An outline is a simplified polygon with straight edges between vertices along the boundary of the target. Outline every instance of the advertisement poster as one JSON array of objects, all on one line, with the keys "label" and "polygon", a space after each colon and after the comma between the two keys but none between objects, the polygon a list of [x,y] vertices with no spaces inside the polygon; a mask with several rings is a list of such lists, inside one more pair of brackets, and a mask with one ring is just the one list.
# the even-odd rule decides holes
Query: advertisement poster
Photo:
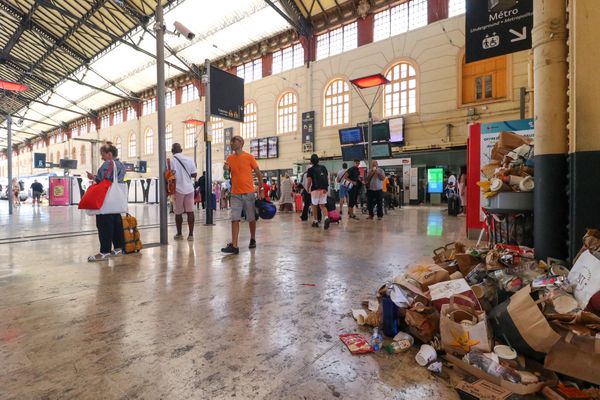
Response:
[{"label": "advertisement poster", "polygon": [[70,204],[70,178],[66,177],[52,177],[49,181],[49,204],[52,206],[66,206]]},{"label": "advertisement poster", "polygon": [[487,204],[487,202],[476,183],[486,179],[481,172],[481,168],[491,162],[491,153],[492,149],[498,140],[501,132],[505,131],[512,132],[525,137],[530,138],[534,138],[534,123],[533,119],[526,119],[522,120],[503,121],[490,123],[471,124],[468,142],[467,161],[467,233],[470,238],[478,239],[477,238],[483,226],[483,214],[481,208]]},{"label": "advertisement poster", "polygon": [[268,140],[268,158],[278,158],[278,137],[269,137]]}]

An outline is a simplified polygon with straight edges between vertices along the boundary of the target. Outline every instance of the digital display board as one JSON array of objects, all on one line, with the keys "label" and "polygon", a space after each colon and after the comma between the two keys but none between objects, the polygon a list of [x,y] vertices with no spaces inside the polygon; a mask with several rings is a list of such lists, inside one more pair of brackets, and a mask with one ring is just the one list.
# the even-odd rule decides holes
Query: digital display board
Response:
[{"label": "digital display board", "polygon": [[259,149],[258,154],[259,152],[259,157],[257,158],[263,159],[268,158],[268,138],[260,138],[259,141]]},{"label": "digital display board", "polygon": [[268,140],[268,158],[278,158],[278,137],[274,136],[276,137],[269,137]]},{"label": "digital display board", "polygon": [[373,144],[371,148],[371,155],[373,159],[390,158],[391,158],[391,149],[389,144],[387,143],[383,143],[379,144]]},{"label": "digital display board", "polygon": [[443,186],[444,168],[430,168],[427,170],[428,186],[428,193],[443,193]]},{"label": "digital display board", "polygon": [[359,160],[365,160],[365,148],[364,144],[357,144],[359,145],[345,146],[341,148],[342,152],[342,157],[343,161],[352,161],[356,159]]},{"label": "digital display board", "polygon": [[46,154],[44,153],[34,153],[34,163],[33,168],[46,168]]},{"label": "digital display board", "polygon": [[66,169],[77,169],[77,160],[65,159],[60,159],[59,164],[59,168]]},{"label": "digital display board", "polygon": [[339,134],[340,144],[343,145],[360,143],[364,141],[362,129],[359,127],[355,127],[351,128],[339,129]]},{"label": "digital display board", "polygon": [[400,117],[398,118],[391,119],[387,122],[389,123],[390,139],[390,143],[396,144],[401,146],[405,144],[404,133],[404,118]]},{"label": "digital display board", "polygon": [[255,159],[259,159],[259,140],[257,139],[252,139],[250,142],[250,154],[252,154],[253,155]]},{"label": "digital display board", "polygon": [[[390,141],[390,130],[388,122],[383,122],[374,124],[373,123],[372,132],[372,142],[383,141]],[[367,132],[368,127],[366,127],[364,132]]]}]

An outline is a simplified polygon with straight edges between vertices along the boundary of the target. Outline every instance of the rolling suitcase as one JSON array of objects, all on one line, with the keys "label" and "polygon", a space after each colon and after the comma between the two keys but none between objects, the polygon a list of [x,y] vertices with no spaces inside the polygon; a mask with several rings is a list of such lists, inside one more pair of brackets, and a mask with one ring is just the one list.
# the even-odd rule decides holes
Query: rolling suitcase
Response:
[{"label": "rolling suitcase", "polygon": [[448,196],[448,215],[455,216],[457,216],[460,212],[460,197],[456,194],[451,192]]},{"label": "rolling suitcase", "polygon": [[331,223],[337,223],[339,224],[341,220],[341,216],[338,210],[335,209],[328,212],[328,217]]}]

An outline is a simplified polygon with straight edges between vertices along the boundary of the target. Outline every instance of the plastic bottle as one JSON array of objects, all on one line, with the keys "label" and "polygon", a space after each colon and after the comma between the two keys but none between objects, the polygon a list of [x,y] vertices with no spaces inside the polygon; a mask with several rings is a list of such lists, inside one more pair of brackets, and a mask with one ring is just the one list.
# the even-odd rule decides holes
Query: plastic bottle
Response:
[{"label": "plastic bottle", "polygon": [[484,355],[482,352],[474,350],[464,356],[464,360],[468,362],[469,364],[478,368],[494,376],[513,383],[520,383],[521,379],[519,375],[515,371],[505,367]]},{"label": "plastic bottle", "polygon": [[376,353],[377,352],[381,349],[383,342],[383,338],[379,330],[379,328],[374,328],[373,333],[371,337],[370,344]]}]

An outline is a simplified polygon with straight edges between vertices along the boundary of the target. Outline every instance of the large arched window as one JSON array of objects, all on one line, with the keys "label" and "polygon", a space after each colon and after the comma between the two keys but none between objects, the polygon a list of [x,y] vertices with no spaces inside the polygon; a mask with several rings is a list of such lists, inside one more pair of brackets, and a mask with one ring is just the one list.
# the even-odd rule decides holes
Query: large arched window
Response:
[{"label": "large arched window", "polygon": [[391,67],[386,74],[386,78],[391,82],[384,87],[383,110],[384,118],[399,115],[411,114],[417,112],[417,77],[415,68],[410,64],[405,62],[401,62]]},{"label": "large arched window", "polygon": [[147,128],[145,132],[145,154],[148,155],[153,153],[153,145],[154,133],[152,129],[151,128]]},{"label": "large arched window", "polygon": [[173,141],[173,127],[171,123],[166,124],[165,135],[165,146],[167,153],[171,149]]},{"label": "large arched window", "polygon": [[131,132],[129,138],[128,153],[129,157],[136,157],[137,151],[136,135],[135,132]]},{"label": "large arched window", "polygon": [[255,102],[249,100],[244,106],[244,121],[241,127],[241,134],[243,138],[255,138],[257,135],[257,106]]},{"label": "large arched window", "polygon": [[194,147],[195,138],[196,132],[196,125],[190,124],[186,124],[184,128],[184,147],[189,149]]},{"label": "large arched window", "polygon": [[333,126],[345,124],[349,123],[350,103],[350,88],[347,82],[342,79],[334,79],[326,88],[324,94],[324,126]]},{"label": "large arched window", "polygon": [[279,99],[277,106],[277,134],[282,134],[293,133],[297,131],[298,109],[298,98],[296,94],[290,91],[289,91],[282,94]]},{"label": "large arched window", "polygon": [[115,138],[114,145],[117,150],[118,157],[121,157],[122,155],[122,142],[120,136],[118,136]]}]

